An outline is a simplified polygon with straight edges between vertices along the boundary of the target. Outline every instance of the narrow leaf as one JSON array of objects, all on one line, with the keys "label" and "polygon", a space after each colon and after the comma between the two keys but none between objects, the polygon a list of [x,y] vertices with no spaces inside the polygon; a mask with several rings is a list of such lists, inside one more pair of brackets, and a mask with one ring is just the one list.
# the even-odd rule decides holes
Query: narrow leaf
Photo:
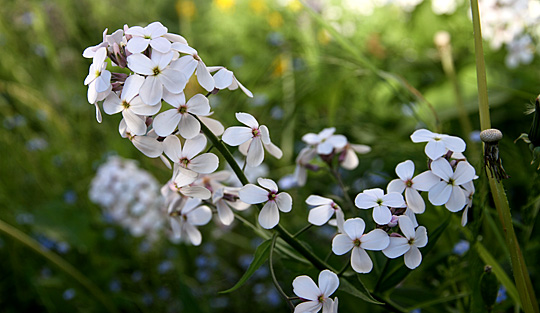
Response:
[{"label": "narrow leaf", "polygon": [[[403,261],[403,257],[400,257],[389,261],[389,270],[383,272],[378,282],[374,292],[384,292],[393,288],[403,280],[412,270],[406,267]],[[449,215],[444,222],[440,225],[430,234],[428,234],[429,239],[428,243],[425,247],[421,249],[422,254],[425,255],[432,249],[442,234],[449,224],[452,215]]]},{"label": "narrow leaf", "polygon": [[229,293],[234,291],[243,285],[254,273],[264,262],[268,259],[270,250],[271,243],[272,239],[269,239],[260,244],[257,248],[255,252],[254,257],[252,261],[247,270],[237,283],[232,287],[224,291],[220,291],[219,294]]}]

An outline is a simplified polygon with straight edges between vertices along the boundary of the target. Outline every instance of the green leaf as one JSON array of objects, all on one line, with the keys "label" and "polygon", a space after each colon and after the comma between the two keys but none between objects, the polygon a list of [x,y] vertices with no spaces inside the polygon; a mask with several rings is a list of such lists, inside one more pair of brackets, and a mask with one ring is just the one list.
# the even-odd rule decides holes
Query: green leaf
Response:
[{"label": "green leaf", "polygon": [[350,281],[343,278],[340,281],[339,290],[343,291],[351,295],[359,298],[369,303],[378,304],[384,304],[384,303],[377,301],[371,294],[358,277],[357,281],[350,282]]},{"label": "green leaf", "polygon": [[[393,288],[403,280],[412,270],[406,267],[401,257],[400,258],[389,260],[387,268],[389,270],[384,271],[380,277],[374,292],[384,292],[389,290]],[[429,240],[428,244],[423,248],[421,250],[423,255],[426,255],[434,246],[442,234],[449,224],[452,215],[449,215],[444,222],[440,225],[428,236]]]},{"label": "green leaf", "polygon": [[237,283],[231,288],[224,291],[220,291],[219,294],[229,293],[234,291],[243,285],[253,274],[268,258],[270,253],[271,239],[269,239],[260,244],[257,248],[255,252],[254,257],[252,261],[247,270]]}]

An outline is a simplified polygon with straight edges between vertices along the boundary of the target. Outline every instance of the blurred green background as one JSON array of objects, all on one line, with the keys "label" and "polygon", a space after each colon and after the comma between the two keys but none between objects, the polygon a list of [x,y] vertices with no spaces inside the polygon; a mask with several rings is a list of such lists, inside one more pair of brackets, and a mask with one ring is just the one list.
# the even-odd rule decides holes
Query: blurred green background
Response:
[{"label": "blurred green background", "polygon": [[[384,187],[394,176],[395,165],[407,159],[416,160],[417,172],[425,169],[423,145],[413,145],[408,138],[417,126],[463,137],[469,142],[467,153],[479,176],[470,233],[462,232],[458,213],[435,250],[425,257],[422,265],[391,295],[395,301],[410,309],[423,302],[422,312],[455,312],[469,305],[484,264],[473,248],[462,255],[452,249],[461,240],[481,240],[511,276],[506,250],[501,244],[498,219],[490,204],[479,154],[476,83],[472,27],[466,2],[459,2],[454,14],[435,15],[428,0],[408,12],[394,6],[384,6],[364,15],[336,1],[309,1],[310,10],[297,1],[245,0],[113,1],[95,0],[2,1],[0,7],[0,135],[0,219],[30,235],[46,249],[62,256],[96,285],[120,312],[285,312],[286,306],[272,285],[266,265],[239,290],[225,296],[216,292],[229,288],[241,277],[259,241],[249,229],[237,224],[232,230],[221,228],[212,222],[203,228],[203,243],[200,248],[170,243],[165,236],[151,245],[104,218],[100,207],[88,200],[89,185],[98,167],[110,154],[138,160],[141,167],[151,172],[163,184],[171,174],[159,160],[146,158],[117,133],[120,116],[103,116],[103,124],[96,123],[93,106],[87,102],[84,81],[91,61],[82,57],[82,50],[101,41],[104,28],[110,33],[126,24],[143,26],[159,20],[169,31],[183,35],[209,66],[226,65],[255,96],[250,100],[240,92],[223,91],[210,99],[216,117],[227,127],[236,124],[233,112],[248,111],[270,128],[272,140],[285,151],[282,160],[268,159],[269,177],[277,180],[294,171],[294,159],[302,146],[301,135],[333,126],[353,143],[369,144],[374,150],[363,157],[357,170],[342,173],[354,196],[365,188]],[[529,128],[532,117],[523,113],[539,92],[539,58],[511,70],[505,66],[506,49],[495,51],[485,45],[493,126],[502,130],[505,136],[500,147],[504,166],[511,178],[505,182],[522,248],[538,294],[539,231],[535,226],[539,205],[538,175],[526,143],[512,141]],[[103,306],[75,280],[23,244],[0,232],[0,312],[103,312]],[[305,225],[308,210],[303,201],[310,194],[331,195],[337,188],[327,173],[312,173],[307,187],[290,190],[296,206],[283,224],[296,231]],[[450,33],[457,80],[460,85],[465,114],[460,117],[451,77],[443,71],[440,54],[432,39],[440,29]],[[292,294],[291,281],[298,275],[319,273],[281,256],[275,261],[278,278],[286,293]],[[310,229],[315,251],[323,256],[330,250],[331,228]],[[341,313],[364,308],[377,312],[376,308],[338,291]],[[418,218],[421,224],[433,230],[448,213],[438,207]],[[515,303],[509,297],[497,304],[498,312],[510,310]],[[330,261],[340,265],[346,259],[333,256]],[[334,35],[324,28],[324,23],[338,30]],[[463,117],[471,121],[472,129],[463,124]],[[438,113],[439,125],[435,121],[432,109]],[[375,274],[365,275],[369,285]],[[311,12],[324,17],[322,23]]]}]

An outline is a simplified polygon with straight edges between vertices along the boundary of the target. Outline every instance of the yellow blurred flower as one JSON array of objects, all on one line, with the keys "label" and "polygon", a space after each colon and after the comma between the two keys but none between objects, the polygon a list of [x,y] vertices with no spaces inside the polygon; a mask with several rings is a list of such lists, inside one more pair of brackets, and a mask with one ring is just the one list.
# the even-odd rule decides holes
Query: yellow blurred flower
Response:
[{"label": "yellow blurred flower", "polygon": [[290,65],[290,60],[283,54],[279,54],[274,61],[275,67],[274,65],[274,70],[272,74],[272,76],[277,77],[282,76],[284,72],[288,70]]},{"label": "yellow blurred flower", "polygon": [[176,4],[176,6],[177,14],[180,16],[190,20],[195,16],[196,12],[196,7],[193,1],[187,0],[178,0]]},{"label": "yellow blurred flower", "polygon": [[267,7],[265,1],[263,0],[251,0],[249,3],[250,8],[257,14],[260,14],[267,11]]},{"label": "yellow blurred flower", "polygon": [[292,11],[295,12],[299,11],[302,7],[302,5],[300,1],[298,0],[292,0],[288,3],[287,7]]},{"label": "yellow blurred flower", "polygon": [[216,6],[223,11],[227,11],[231,10],[234,6],[235,4],[235,0],[215,0],[213,1]]},{"label": "yellow blurred flower", "polygon": [[281,27],[283,23],[283,18],[279,12],[275,11],[274,11],[270,13],[267,18],[269,24],[271,28],[276,29]]},{"label": "yellow blurred flower", "polygon": [[325,30],[323,29],[319,31],[317,35],[317,38],[320,44],[324,45],[328,44],[331,40],[331,35]]}]

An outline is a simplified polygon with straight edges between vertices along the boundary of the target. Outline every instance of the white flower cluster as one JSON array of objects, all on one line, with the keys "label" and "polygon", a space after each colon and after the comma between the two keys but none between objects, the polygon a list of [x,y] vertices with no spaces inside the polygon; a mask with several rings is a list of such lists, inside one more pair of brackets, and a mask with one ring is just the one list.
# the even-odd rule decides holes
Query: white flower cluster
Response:
[{"label": "white flower cluster", "polygon": [[[176,34],[169,33],[167,28],[157,21],[145,27],[136,26],[120,29],[109,35],[104,30],[102,42],[85,50],[82,55],[93,60],[84,83],[88,86],[88,101],[95,106],[98,123],[102,120],[99,102],[103,102],[103,110],[109,115],[121,113],[123,117],[119,126],[120,136],[130,139],[135,147],[148,157],[160,157],[167,166],[173,169],[172,178],[162,189],[173,232],[173,239],[185,241],[199,246],[203,237],[197,227],[209,223],[213,212],[207,204],[214,205],[221,224],[230,225],[235,217],[231,209],[244,210],[251,204],[264,202],[257,195],[257,190],[248,185],[242,193],[245,202],[240,200],[239,189],[224,185],[230,174],[226,172],[215,172],[219,166],[219,159],[214,153],[205,152],[208,140],[201,132],[201,122],[216,136],[223,136],[223,141],[232,146],[239,146],[240,152],[246,155],[246,164],[252,167],[258,166],[264,161],[264,149],[279,159],[282,155],[281,150],[271,142],[268,127],[259,124],[254,117],[246,113],[236,113],[237,119],[248,127],[231,127],[226,130],[220,122],[208,117],[212,114],[208,96],[224,89],[234,90],[241,89],[249,98],[254,95],[238,81],[232,72],[221,66],[207,67],[195,49],[189,46],[185,38]],[[271,180],[262,180],[261,185],[276,194],[265,199],[266,204],[260,215],[260,224],[266,228],[273,228],[279,220],[278,209],[287,212],[291,210],[292,200],[288,194],[277,194],[277,187]],[[186,101],[184,91],[193,76],[208,95],[196,94]],[[163,103],[168,103],[172,108],[159,113]],[[108,69],[117,69],[116,73]]]},{"label": "white flower cluster", "polygon": [[358,166],[359,160],[356,153],[364,154],[371,151],[370,146],[349,143],[346,137],[340,134],[335,134],[335,128],[331,128],[326,128],[317,134],[309,133],[303,136],[302,139],[308,146],[301,150],[296,160],[296,166],[294,174],[294,178],[298,186],[305,186],[307,178],[307,170],[318,170],[318,167],[310,162],[318,156],[325,162],[330,163],[336,155],[339,161],[340,166],[348,170],[353,170]]},{"label": "white flower cluster", "polygon": [[128,229],[133,236],[140,236],[147,235],[150,240],[155,240],[160,229],[162,229],[165,220],[165,216],[161,210],[163,199],[160,194],[159,189],[159,183],[152,175],[138,167],[136,162],[132,160],[127,160],[116,156],[108,157],[108,161],[99,167],[96,175],[92,181],[89,193],[89,197],[91,201],[101,206],[105,214],[111,218],[115,222]]},{"label": "white flower cluster", "polygon": [[[465,142],[457,137],[434,133],[421,128],[411,135],[412,142],[427,142],[425,152],[430,160],[430,170],[414,176],[415,165],[410,159],[401,163],[396,167],[396,173],[399,178],[393,180],[387,185],[387,194],[381,188],[367,189],[355,197],[355,205],[360,209],[372,209],[372,217],[378,228],[365,233],[366,222],[360,218],[351,218],[346,220],[343,211],[333,200],[312,194],[305,202],[312,207],[307,220],[312,224],[319,226],[327,223],[335,212],[338,232],[332,243],[332,251],[337,255],[342,255],[352,250],[351,259],[351,266],[357,273],[367,273],[372,270],[373,264],[366,250],[382,251],[387,258],[395,258],[404,255],[406,266],[413,269],[420,265],[422,256],[418,248],[424,247],[428,241],[426,228],[418,225],[415,215],[425,213],[425,203],[420,192],[428,192],[428,200],[434,205],[443,205],[452,212],[463,210],[462,224],[466,225],[468,208],[472,205],[472,197],[474,193],[473,179],[476,178],[475,171],[462,154],[465,149]],[[329,141],[331,146],[327,151],[331,151],[342,145],[343,138],[326,136],[325,144]],[[393,230],[398,225],[400,230]],[[312,133],[309,137],[316,138]]]}]

